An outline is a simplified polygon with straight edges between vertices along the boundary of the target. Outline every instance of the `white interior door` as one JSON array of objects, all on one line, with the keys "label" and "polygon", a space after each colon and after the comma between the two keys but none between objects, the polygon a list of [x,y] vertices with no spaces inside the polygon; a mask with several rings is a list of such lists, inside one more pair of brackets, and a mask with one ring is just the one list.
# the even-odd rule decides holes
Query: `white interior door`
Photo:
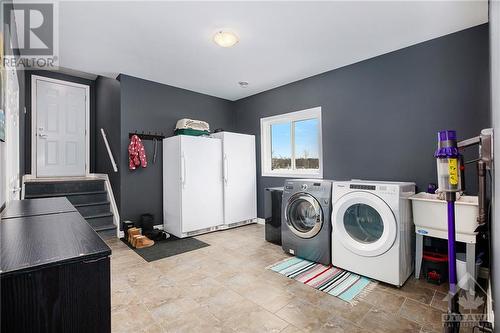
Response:
[{"label": "white interior door", "polygon": [[88,88],[40,79],[35,79],[35,85],[35,122],[36,126],[33,130],[36,144],[36,177],[83,176],[87,174],[87,144],[86,131],[88,119]]},{"label": "white interior door", "polygon": [[181,176],[182,198],[182,232],[189,232],[208,228],[223,224],[223,197],[222,174],[222,147],[220,139],[195,137],[191,136],[181,136]]},{"label": "white interior door", "polygon": [[253,219],[257,217],[256,200],[256,172],[255,137],[251,135],[245,135],[233,133],[224,133],[223,150],[224,154],[223,158],[224,164],[224,219],[226,224],[229,224]]}]

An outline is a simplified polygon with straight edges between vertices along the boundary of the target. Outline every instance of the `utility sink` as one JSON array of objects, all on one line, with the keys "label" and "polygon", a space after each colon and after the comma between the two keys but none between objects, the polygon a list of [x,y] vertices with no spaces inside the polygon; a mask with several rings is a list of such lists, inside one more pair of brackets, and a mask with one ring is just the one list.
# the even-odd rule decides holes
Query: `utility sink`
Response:
[{"label": "utility sink", "polygon": [[[447,239],[447,202],[444,200],[440,200],[436,194],[430,194],[425,192],[421,192],[411,197],[413,212],[413,218],[417,233],[422,235]],[[470,243],[475,242],[475,238],[477,234],[476,230],[478,226],[477,218],[478,216],[478,196],[462,196],[455,202],[455,225],[457,241]]]}]

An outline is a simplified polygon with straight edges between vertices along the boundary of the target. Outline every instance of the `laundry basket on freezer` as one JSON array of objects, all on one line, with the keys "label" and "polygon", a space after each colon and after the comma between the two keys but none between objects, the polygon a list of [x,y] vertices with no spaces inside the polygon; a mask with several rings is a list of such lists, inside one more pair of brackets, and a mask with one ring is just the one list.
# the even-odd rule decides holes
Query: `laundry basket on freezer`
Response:
[{"label": "laundry basket on freezer", "polygon": [[184,118],[177,121],[176,127],[173,135],[190,135],[194,136],[209,135],[210,133],[209,124],[206,122],[200,120],[196,120]]}]

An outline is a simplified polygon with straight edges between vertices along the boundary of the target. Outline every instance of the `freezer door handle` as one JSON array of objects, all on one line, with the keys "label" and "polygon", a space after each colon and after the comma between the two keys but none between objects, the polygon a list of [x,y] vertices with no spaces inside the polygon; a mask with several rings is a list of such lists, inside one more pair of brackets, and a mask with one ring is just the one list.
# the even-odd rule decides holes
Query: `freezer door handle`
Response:
[{"label": "freezer door handle", "polygon": [[181,155],[181,183],[183,188],[185,187],[186,181],[186,162],[185,157],[183,152]]},{"label": "freezer door handle", "polygon": [[228,182],[228,161],[227,156],[228,155],[224,154],[224,183],[227,184]]}]

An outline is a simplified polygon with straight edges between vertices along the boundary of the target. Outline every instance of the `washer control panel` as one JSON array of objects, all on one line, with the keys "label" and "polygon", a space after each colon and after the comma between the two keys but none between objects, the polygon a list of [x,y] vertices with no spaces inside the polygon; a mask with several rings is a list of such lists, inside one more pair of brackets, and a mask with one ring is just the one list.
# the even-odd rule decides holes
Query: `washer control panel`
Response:
[{"label": "washer control panel", "polygon": [[323,187],[321,182],[308,183],[294,182],[287,182],[284,187],[285,191],[289,192],[296,191],[312,192],[316,191],[323,190],[325,186],[324,185]]}]

